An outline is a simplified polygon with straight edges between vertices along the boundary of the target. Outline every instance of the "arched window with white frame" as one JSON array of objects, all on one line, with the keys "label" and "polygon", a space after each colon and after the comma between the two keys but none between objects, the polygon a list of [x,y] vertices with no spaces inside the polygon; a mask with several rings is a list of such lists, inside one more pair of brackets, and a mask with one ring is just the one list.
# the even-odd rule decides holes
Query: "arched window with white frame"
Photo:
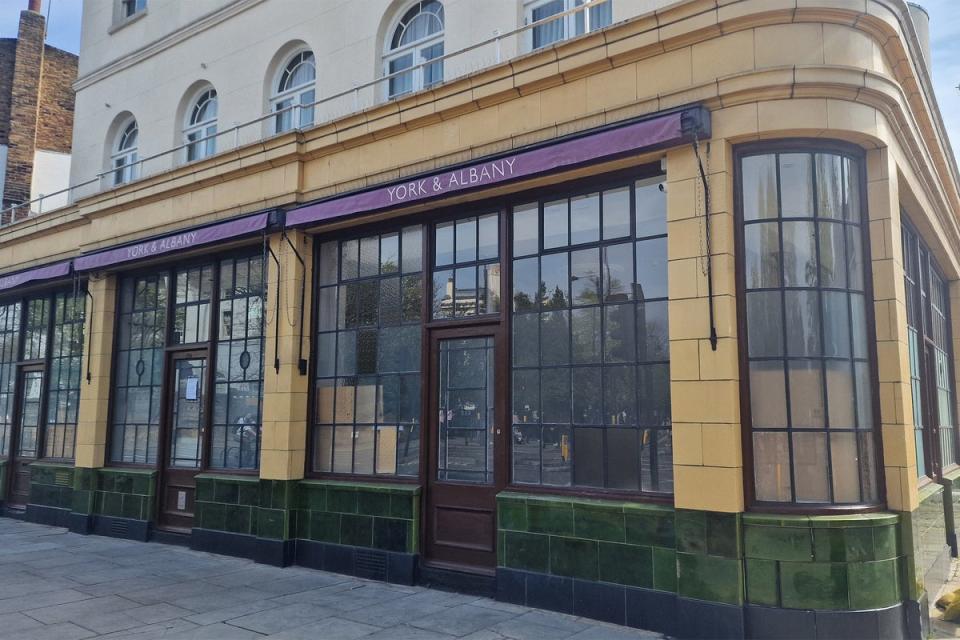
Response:
[{"label": "arched window with white frame", "polygon": [[293,55],[283,67],[273,87],[274,93],[271,99],[271,107],[275,114],[275,132],[279,133],[295,128],[306,128],[314,123],[314,103],[316,99],[316,69],[314,56],[311,50],[301,50]]},{"label": "arched window with white frame", "polygon": [[384,74],[389,77],[387,91],[388,98],[392,98],[433,86],[443,81],[443,60],[432,63],[428,62],[444,56],[444,7],[438,0],[420,0],[407,9],[392,30],[388,33],[384,57]]},{"label": "arched window with white frame", "polygon": [[216,90],[210,86],[198,92],[196,99],[192,100],[187,110],[183,133],[186,152],[186,162],[192,162],[213,155],[216,151],[217,118],[218,112],[218,99]]},{"label": "arched window with white frame", "polygon": [[131,182],[139,177],[138,134],[138,125],[136,119],[131,117],[120,129],[114,144],[111,156],[111,165],[114,186]]}]

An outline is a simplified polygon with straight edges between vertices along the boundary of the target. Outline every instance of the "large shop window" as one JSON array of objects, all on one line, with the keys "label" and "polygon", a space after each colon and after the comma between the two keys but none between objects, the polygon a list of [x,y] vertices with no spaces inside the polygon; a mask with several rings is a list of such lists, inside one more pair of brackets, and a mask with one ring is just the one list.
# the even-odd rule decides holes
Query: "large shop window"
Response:
[{"label": "large shop window", "polygon": [[[261,255],[222,258],[218,261],[162,272],[128,276],[121,279],[113,398],[110,458],[112,463],[153,465],[157,462],[166,349],[183,345],[209,349],[214,367],[214,399],[210,433],[208,469],[249,470],[258,468],[261,427],[265,280]],[[167,317],[172,310],[172,323]]]},{"label": "large shop window", "polygon": [[318,269],[317,344],[313,450],[313,469],[318,472],[412,476],[418,475],[421,426],[421,336],[423,317],[423,228],[414,225],[398,231],[321,244]]},{"label": "large shop window", "polygon": [[953,382],[949,300],[947,284],[934,258],[912,226],[905,222],[902,227],[902,236],[907,314],[909,356],[918,476],[941,477],[943,469],[952,467],[958,464],[955,420],[953,406]]},{"label": "large shop window", "polygon": [[746,354],[756,503],[858,504],[878,501],[874,406],[875,387],[870,354],[865,273],[865,214],[861,205],[861,168],[858,160],[840,153],[794,153],[745,154],[740,161],[743,260],[742,277],[745,290]]},{"label": "large shop window", "polygon": [[668,493],[673,490],[667,306],[666,201],[660,177],[593,192],[513,207],[512,361],[513,365],[512,479],[514,483]]},{"label": "large shop window", "polygon": [[15,398],[18,364],[44,364],[44,370],[32,373],[47,399],[30,407],[21,407],[21,411],[38,411],[32,424],[42,425],[42,431],[36,426],[24,427],[20,435],[19,449],[21,453],[57,460],[71,460],[74,456],[81,376],[85,293],[79,289],[69,292],[61,292],[0,304],[0,457],[8,456],[16,405]]}]

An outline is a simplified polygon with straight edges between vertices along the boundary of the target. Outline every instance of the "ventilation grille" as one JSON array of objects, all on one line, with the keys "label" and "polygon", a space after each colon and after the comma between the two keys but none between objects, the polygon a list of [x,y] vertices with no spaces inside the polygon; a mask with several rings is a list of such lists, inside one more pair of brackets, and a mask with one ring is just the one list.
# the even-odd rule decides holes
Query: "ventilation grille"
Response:
[{"label": "ventilation grille", "polygon": [[129,527],[128,523],[121,521],[115,520],[111,520],[109,527],[110,534],[116,536],[124,536],[128,535],[129,531]]},{"label": "ventilation grille", "polygon": [[72,477],[70,471],[64,470],[55,472],[54,483],[57,486],[70,486]]},{"label": "ventilation grille", "polygon": [[355,569],[357,577],[383,581],[387,580],[387,560],[386,555],[380,552],[361,550],[359,549],[355,551]]}]

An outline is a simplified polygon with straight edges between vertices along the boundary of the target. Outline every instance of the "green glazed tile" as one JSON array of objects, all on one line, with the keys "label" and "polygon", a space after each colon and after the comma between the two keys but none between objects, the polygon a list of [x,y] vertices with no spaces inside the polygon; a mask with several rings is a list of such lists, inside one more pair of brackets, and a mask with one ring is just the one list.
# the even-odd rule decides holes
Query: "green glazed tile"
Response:
[{"label": "green glazed tile", "polygon": [[239,499],[239,487],[235,483],[223,480],[214,480],[214,501],[226,504],[237,504]]},{"label": "green glazed tile", "polygon": [[740,530],[739,514],[705,512],[707,554],[728,557],[741,557]]},{"label": "green glazed tile", "polygon": [[683,510],[677,509],[675,519],[675,526],[677,550],[687,553],[697,553],[702,554],[707,552],[706,532],[706,513],[701,511]]},{"label": "green glazed tile", "polygon": [[110,473],[99,473],[97,479],[98,487],[100,491],[110,492],[114,491],[115,475]]},{"label": "green glazed tile", "polygon": [[897,540],[897,528],[894,526],[881,526],[873,528],[873,539],[875,558],[879,560],[896,558],[899,554]]},{"label": "green glazed tile", "polygon": [[888,607],[901,601],[896,559],[858,563],[853,563],[847,566],[850,608],[855,609],[872,609]]},{"label": "green glazed tile", "polygon": [[373,548],[394,552],[404,552],[408,549],[409,522],[403,519],[383,518],[373,517]]},{"label": "green glazed tile", "polygon": [[199,502],[212,502],[214,499],[214,481],[211,479],[198,479],[196,481],[196,487],[195,500]]},{"label": "green glazed tile", "polygon": [[221,531],[225,528],[225,515],[226,507],[222,503],[203,503],[201,522],[201,527],[205,529]]},{"label": "green glazed tile", "polygon": [[844,530],[839,528],[825,528],[821,529],[813,529],[812,531],[814,538],[814,559],[818,562],[842,562],[846,560],[846,555],[847,551]]},{"label": "green glazed tile", "polygon": [[227,505],[225,508],[225,513],[224,530],[229,532],[243,534],[249,534],[251,522],[251,507],[240,505]]},{"label": "green glazed tile", "polygon": [[498,509],[498,528],[506,530],[521,531],[526,531],[528,527],[526,508],[526,503],[522,501],[514,501],[498,501],[497,507]]},{"label": "green glazed tile", "polygon": [[598,545],[597,541],[550,536],[550,574],[559,575],[594,581],[598,579]]},{"label": "green glazed tile", "polygon": [[625,539],[627,543],[662,547],[672,549],[676,547],[676,535],[673,515],[664,516],[626,511],[624,515],[625,523]]},{"label": "green glazed tile", "polygon": [[288,512],[281,509],[268,509],[260,508],[258,510],[257,535],[260,537],[274,539],[287,539],[288,517]]},{"label": "green glazed tile", "polygon": [[373,543],[373,518],[365,515],[355,515],[345,514],[341,516],[341,544],[363,547],[372,547]]},{"label": "green glazed tile", "polygon": [[745,527],[744,536],[745,557],[764,559],[800,561],[811,561],[813,557],[813,546],[810,529],[757,526],[750,525]]},{"label": "green glazed tile", "polygon": [[780,562],[781,603],[785,608],[814,609],[849,609],[847,571],[847,565],[839,563]]},{"label": "green glazed tile", "polygon": [[151,495],[153,492],[153,478],[145,475],[132,476],[132,491],[137,494],[144,495]]},{"label": "green glazed tile", "polygon": [[539,533],[546,533],[560,535],[573,535],[573,506],[569,503],[562,502],[530,501],[527,507],[528,528],[530,532]]},{"label": "green glazed tile", "polygon": [[677,589],[677,555],[676,550],[654,547],[652,548],[653,568],[653,588],[658,590],[676,593]]},{"label": "green glazed tile", "polygon": [[777,565],[776,561],[747,558],[745,572],[746,590],[746,598],[749,603],[772,606],[777,606],[779,602],[777,575]]},{"label": "green glazed tile", "polygon": [[122,513],[122,494],[111,492],[103,494],[103,515],[116,517],[120,517]]},{"label": "green glazed tile", "polygon": [[653,587],[653,560],[651,548],[647,547],[608,542],[599,542],[599,577],[601,581],[624,585],[648,588]]},{"label": "green glazed tile", "polygon": [[334,543],[340,543],[340,514],[318,511],[310,511],[308,516],[309,526],[309,538],[316,541]]},{"label": "green glazed tile", "polygon": [[238,486],[238,504],[251,507],[255,507],[259,506],[260,495],[259,486],[245,483]]},{"label": "green glazed tile", "polygon": [[534,534],[511,531],[503,531],[504,549],[503,562],[506,567],[513,569],[525,570],[545,573],[549,572],[549,537],[545,535]]},{"label": "green glazed tile", "polygon": [[357,513],[358,505],[357,491],[351,488],[336,487],[330,486],[327,492],[327,508],[333,512],[353,514]]},{"label": "green glazed tile", "polygon": [[311,511],[325,511],[328,509],[327,500],[327,488],[322,486],[308,487],[305,492],[306,499],[304,506]]},{"label": "green glazed tile", "polygon": [[500,529],[497,533],[497,567],[506,567],[505,558],[505,548],[506,544],[505,542],[506,532]]},{"label": "green glazed tile", "polygon": [[395,518],[414,519],[414,510],[419,498],[418,494],[414,493],[392,493],[390,497],[390,510],[389,515]]},{"label": "green glazed tile", "polygon": [[862,527],[860,528],[849,528],[843,529],[846,549],[846,560],[855,562],[874,560],[876,557],[874,549],[873,536],[873,527]]},{"label": "green glazed tile", "polygon": [[133,487],[134,483],[132,477],[125,475],[116,477],[114,484],[114,491],[121,493],[133,493]]},{"label": "green glazed tile", "polygon": [[677,554],[678,574],[678,595],[704,600],[738,605],[742,604],[743,580],[741,562],[737,559],[681,552]]},{"label": "green glazed tile", "polygon": [[387,493],[360,491],[357,495],[357,512],[366,515],[386,517],[390,516],[390,503],[391,495]]},{"label": "green glazed tile", "polygon": [[121,515],[126,518],[139,519],[141,515],[142,502],[143,498],[140,496],[132,494],[127,494],[122,497],[122,508]]},{"label": "green glazed tile", "polygon": [[591,506],[576,504],[574,508],[574,533],[575,537],[616,542],[625,542],[625,535],[624,516],[621,509],[596,508]]}]

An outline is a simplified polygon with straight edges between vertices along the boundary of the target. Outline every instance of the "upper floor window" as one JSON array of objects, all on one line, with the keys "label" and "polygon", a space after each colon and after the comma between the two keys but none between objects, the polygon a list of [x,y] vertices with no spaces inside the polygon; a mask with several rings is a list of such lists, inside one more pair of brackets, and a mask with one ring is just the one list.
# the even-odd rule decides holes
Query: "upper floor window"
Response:
[{"label": "upper floor window", "polygon": [[146,9],[147,0],[121,0],[121,18],[129,18]]},{"label": "upper floor window", "polygon": [[384,59],[384,72],[388,77],[388,97],[391,98],[426,88],[443,81],[443,61],[425,64],[444,55],[444,6],[436,0],[421,0],[408,9],[388,37]]},{"label": "upper floor window", "polygon": [[276,134],[295,128],[304,128],[314,124],[314,103],[316,98],[315,85],[316,72],[314,54],[308,50],[303,50],[292,56],[282,70],[278,80],[274,86],[275,93],[271,101],[272,110],[276,112],[275,123]]},{"label": "upper floor window", "polygon": [[[527,4],[527,23],[546,21],[532,28],[532,49],[538,49],[566,39],[606,27],[612,23],[612,0],[536,0]],[[548,20],[552,16],[573,10],[586,4],[591,5],[587,9]]]},{"label": "upper floor window", "polygon": [[812,152],[794,149],[745,154],[739,161],[740,227],[743,250],[741,281],[745,294],[746,335],[743,358],[752,439],[754,495],[757,503],[830,505],[875,503],[879,498],[875,400],[875,379],[868,316],[866,214],[861,204],[861,164],[856,158],[831,150]]},{"label": "upper floor window", "polygon": [[115,144],[111,158],[111,167],[113,171],[113,182],[114,186],[130,182],[138,177],[138,126],[135,119],[131,119],[121,130]]},{"label": "upper floor window", "polygon": [[201,91],[188,109],[186,121],[184,125],[184,142],[186,146],[186,160],[189,162],[197,160],[213,155],[216,151],[216,146],[218,103],[217,92],[212,88],[208,88]]}]

